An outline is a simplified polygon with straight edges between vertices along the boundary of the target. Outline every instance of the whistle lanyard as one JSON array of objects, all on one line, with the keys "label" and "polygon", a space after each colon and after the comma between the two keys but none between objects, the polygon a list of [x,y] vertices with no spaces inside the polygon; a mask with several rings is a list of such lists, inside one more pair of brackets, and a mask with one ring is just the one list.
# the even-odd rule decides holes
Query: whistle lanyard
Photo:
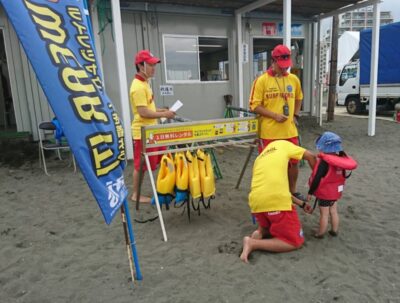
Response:
[{"label": "whistle lanyard", "polygon": [[282,91],[276,76],[274,76],[275,81],[278,87],[280,93],[283,94],[283,98],[286,105],[288,104],[287,98],[285,90],[286,86],[285,83],[285,79],[283,76],[283,89],[284,87],[283,91]]}]

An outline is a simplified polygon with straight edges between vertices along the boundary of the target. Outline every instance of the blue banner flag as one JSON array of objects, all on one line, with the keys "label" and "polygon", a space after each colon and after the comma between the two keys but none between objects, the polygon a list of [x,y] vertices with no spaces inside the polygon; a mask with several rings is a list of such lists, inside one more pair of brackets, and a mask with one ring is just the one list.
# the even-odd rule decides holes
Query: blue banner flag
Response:
[{"label": "blue banner flag", "polygon": [[111,222],[127,195],[127,190],[124,182],[123,171],[125,164],[125,153],[124,136],[122,123],[114,109],[110,100],[104,91],[102,77],[96,59],[94,46],[87,19],[88,12],[85,8],[84,0],[0,0],[15,30],[52,109],[61,124],[79,166],[101,210],[107,224]]}]

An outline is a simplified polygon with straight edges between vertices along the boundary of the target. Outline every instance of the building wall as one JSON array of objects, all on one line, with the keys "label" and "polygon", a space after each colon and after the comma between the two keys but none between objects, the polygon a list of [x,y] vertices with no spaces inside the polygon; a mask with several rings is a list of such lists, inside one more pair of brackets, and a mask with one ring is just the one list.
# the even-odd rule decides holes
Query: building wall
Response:
[{"label": "building wall", "polygon": [[[177,115],[194,120],[211,119],[223,117],[225,105],[223,96],[227,94],[233,95],[233,104],[239,107],[239,100],[238,95],[236,26],[234,16],[208,16],[151,12],[122,11],[124,46],[128,83],[132,82],[135,72],[133,64],[133,58],[136,52],[142,49],[150,49],[154,55],[159,56],[162,60],[161,64],[157,66],[156,75],[151,81],[157,106],[170,106],[178,99],[182,101],[184,105]],[[218,37],[228,37],[229,59],[229,81],[190,83],[166,83],[163,35],[188,35]],[[262,36],[262,22],[271,21],[263,19],[246,19],[242,18],[243,40],[249,47],[249,61],[243,64],[244,82],[244,102],[243,106],[247,108],[251,85],[254,79],[252,68],[252,42],[254,37]],[[304,29],[303,78],[304,102],[303,111],[310,112],[312,75],[311,56],[312,50],[310,24],[304,23]],[[116,78],[114,44],[109,33],[105,32],[103,42],[106,50],[103,54],[103,61],[107,92],[112,99],[118,97]],[[159,91],[160,85],[173,85],[174,96],[161,96]],[[282,37],[268,37],[275,40],[277,44],[282,43]],[[277,18],[276,23],[282,23]],[[246,23],[250,24],[251,31]]]},{"label": "building wall", "polygon": [[[155,76],[151,81],[157,107],[170,106],[178,99],[182,101],[184,105],[179,111],[177,115],[193,120],[222,118],[225,106],[223,95],[230,94],[236,96],[235,88],[233,84],[236,70],[234,66],[235,58],[233,23],[234,19],[226,17],[217,17],[209,18],[204,16],[184,15],[178,15],[148,12],[138,12],[122,11],[124,49],[128,84],[130,84],[136,72],[133,62],[135,54],[142,49],[148,49],[156,56],[160,57],[162,61],[157,67]],[[192,35],[228,38],[229,50],[229,81],[190,83],[167,83],[165,73],[163,35]],[[102,42],[104,50],[103,55],[103,63],[107,92],[111,99],[119,98],[116,79],[114,42],[109,27],[103,34]],[[174,96],[160,96],[160,85],[173,85]]]},{"label": "building wall", "polygon": [[3,29],[8,66],[14,110],[17,127],[17,131],[27,131],[32,133],[34,140],[38,140],[37,131],[37,127],[38,123],[49,120],[54,116],[49,106],[46,98],[37,80],[31,65],[28,61],[24,51],[11,24],[5,14],[4,10],[0,5],[0,27]]}]

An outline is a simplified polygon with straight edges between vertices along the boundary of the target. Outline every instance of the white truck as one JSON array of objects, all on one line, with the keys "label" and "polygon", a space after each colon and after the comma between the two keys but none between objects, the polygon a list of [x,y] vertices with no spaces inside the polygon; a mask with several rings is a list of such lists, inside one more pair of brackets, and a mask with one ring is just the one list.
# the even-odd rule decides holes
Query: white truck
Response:
[{"label": "white truck", "polygon": [[[361,32],[360,37],[360,45],[359,49],[360,59],[349,63],[345,65],[340,74],[337,86],[337,101],[338,105],[345,105],[349,114],[356,114],[368,109],[369,101],[370,83],[371,39],[372,30],[368,29]],[[377,98],[377,111],[382,110],[394,110],[395,105],[400,102],[400,57],[399,53],[400,47],[400,22],[398,22],[380,27],[380,41],[379,52],[378,75]]]}]

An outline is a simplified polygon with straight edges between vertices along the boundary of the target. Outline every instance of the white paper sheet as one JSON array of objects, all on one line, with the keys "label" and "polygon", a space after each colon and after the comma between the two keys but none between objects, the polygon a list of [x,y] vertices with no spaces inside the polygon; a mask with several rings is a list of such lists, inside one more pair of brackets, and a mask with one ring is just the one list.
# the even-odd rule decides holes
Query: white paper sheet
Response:
[{"label": "white paper sheet", "polygon": [[183,103],[179,100],[177,100],[170,108],[169,110],[175,112],[177,112],[183,105]]}]

